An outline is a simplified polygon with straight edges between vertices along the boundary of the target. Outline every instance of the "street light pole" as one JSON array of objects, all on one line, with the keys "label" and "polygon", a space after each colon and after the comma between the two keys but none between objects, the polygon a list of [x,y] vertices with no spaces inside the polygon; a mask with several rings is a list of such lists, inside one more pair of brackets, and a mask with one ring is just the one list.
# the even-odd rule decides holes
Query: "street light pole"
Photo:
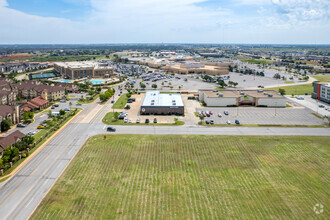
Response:
[{"label": "street light pole", "polygon": [[275,117],[277,114],[277,102],[275,102]]}]

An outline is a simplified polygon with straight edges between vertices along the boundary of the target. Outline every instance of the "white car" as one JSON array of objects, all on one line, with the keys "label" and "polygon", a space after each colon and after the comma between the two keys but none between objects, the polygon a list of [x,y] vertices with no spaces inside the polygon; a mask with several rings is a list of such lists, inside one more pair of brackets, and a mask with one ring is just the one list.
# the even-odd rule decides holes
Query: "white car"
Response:
[{"label": "white car", "polygon": [[124,120],[124,123],[128,123],[128,119],[126,117]]},{"label": "white car", "polygon": [[231,121],[229,120],[228,119],[227,124],[231,124]]},{"label": "white car", "polygon": [[220,117],[221,119],[222,116],[220,112],[218,115],[218,117]]},{"label": "white car", "polygon": [[132,123],[132,120],[130,119],[129,118],[128,123]]},{"label": "white car", "polygon": [[140,123],[140,119],[139,117],[136,121],[136,123]]},{"label": "white car", "polygon": [[36,133],[36,131],[30,131],[26,134],[29,135],[35,135]]}]

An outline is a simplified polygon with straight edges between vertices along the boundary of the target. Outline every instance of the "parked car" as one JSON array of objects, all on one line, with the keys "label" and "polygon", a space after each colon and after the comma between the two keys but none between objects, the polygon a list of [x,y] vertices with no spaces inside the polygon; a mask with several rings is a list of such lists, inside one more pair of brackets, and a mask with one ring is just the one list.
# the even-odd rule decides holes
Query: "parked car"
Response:
[{"label": "parked car", "polygon": [[154,118],[153,123],[157,123],[157,118]]},{"label": "parked car", "polygon": [[145,123],[148,124],[150,122],[149,119],[145,119]]},{"label": "parked car", "polygon": [[113,127],[107,127],[107,131],[111,132],[115,132],[117,130]]},{"label": "parked car", "polygon": [[235,124],[239,125],[240,123],[240,121],[239,120],[235,120]]},{"label": "parked car", "polygon": [[60,100],[61,103],[66,103],[66,100]]},{"label": "parked car", "polygon": [[204,112],[203,115],[203,117],[206,117],[207,116]]},{"label": "parked car", "polygon": [[210,124],[214,124],[214,120],[210,120]]},{"label": "parked car", "polygon": [[210,121],[208,120],[205,121],[206,124],[210,124]]},{"label": "parked car", "polygon": [[68,108],[64,108],[64,111],[70,111],[70,109]]},{"label": "parked car", "polygon": [[26,134],[29,135],[33,135],[37,133],[34,131],[30,131]]},{"label": "parked car", "polygon": [[196,113],[200,116],[201,115],[201,111],[199,111]]},{"label": "parked car", "polygon": [[231,121],[229,120],[228,119],[226,123],[228,124],[231,124]]},{"label": "parked car", "polygon": [[210,117],[210,114],[206,114],[207,117]]},{"label": "parked car", "polygon": [[77,106],[82,106],[82,103],[76,103]]},{"label": "parked car", "polygon": [[210,114],[209,111],[204,112],[207,114],[205,115]]},{"label": "parked car", "polygon": [[132,123],[132,120],[130,119],[129,118],[128,123]]},{"label": "parked car", "polygon": [[26,125],[22,123],[18,124],[17,123],[17,127],[26,127]]},{"label": "parked car", "polygon": [[37,128],[38,129],[44,129],[46,127],[42,125],[38,125]]},{"label": "parked car", "polygon": [[139,117],[136,121],[136,123],[140,123],[140,119]]},{"label": "parked car", "polygon": [[222,116],[220,112],[218,115],[218,117],[220,117],[221,119]]},{"label": "parked car", "polygon": [[124,120],[124,123],[128,123],[128,119],[126,117]]},{"label": "parked car", "polygon": [[226,109],[224,112],[225,115],[229,115],[229,113]]},{"label": "parked car", "polygon": [[54,105],[53,107],[52,105],[51,109],[55,109]]},{"label": "parked car", "polygon": [[304,100],[304,97],[300,96],[297,96],[296,99],[300,100]]},{"label": "parked car", "polygon": [[55,104],[52,106],[56,107],[59,107],[59,104]]},{"label": "parked car", "polygon": [[213,112],[211,111],[208,113],[211,115],[213,115]]},{"label": "parked car", "polygon": [[321,108],[325,108],[325,106],[321,104],[318,106]]}]

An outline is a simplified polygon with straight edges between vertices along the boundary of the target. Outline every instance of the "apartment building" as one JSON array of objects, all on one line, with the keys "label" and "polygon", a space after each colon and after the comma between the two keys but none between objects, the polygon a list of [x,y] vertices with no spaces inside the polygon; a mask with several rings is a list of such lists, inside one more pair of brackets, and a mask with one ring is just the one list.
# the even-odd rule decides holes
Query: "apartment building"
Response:
[{"label": "apartment building", "polygon": [[54,69],[64,77],[70,78],[71,79],[92,78],[108,78],[112,76],[113,74],[113,67],[106,63],[102,63],[94,61],[84,61],[82,62],[60,62],[54,63]]},{"label": "apartment building", "polygon": [[314,90],[312,94],[312,98],[317,99],[324,102],[329,103],[330,103],[330,83],[324,82],[314,82],[313,85]]}]

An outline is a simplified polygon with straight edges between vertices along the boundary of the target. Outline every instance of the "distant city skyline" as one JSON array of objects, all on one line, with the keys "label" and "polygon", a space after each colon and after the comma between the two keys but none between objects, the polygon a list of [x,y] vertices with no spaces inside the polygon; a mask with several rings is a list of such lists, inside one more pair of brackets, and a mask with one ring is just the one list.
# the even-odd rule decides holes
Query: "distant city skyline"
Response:
[{"label": "distant city skyline", "polygon": [[222,44],[330,44],[330,0],[324,0],[41,0],[0,0],[0,44],[96,44],[119,43],[199,43]]}]

